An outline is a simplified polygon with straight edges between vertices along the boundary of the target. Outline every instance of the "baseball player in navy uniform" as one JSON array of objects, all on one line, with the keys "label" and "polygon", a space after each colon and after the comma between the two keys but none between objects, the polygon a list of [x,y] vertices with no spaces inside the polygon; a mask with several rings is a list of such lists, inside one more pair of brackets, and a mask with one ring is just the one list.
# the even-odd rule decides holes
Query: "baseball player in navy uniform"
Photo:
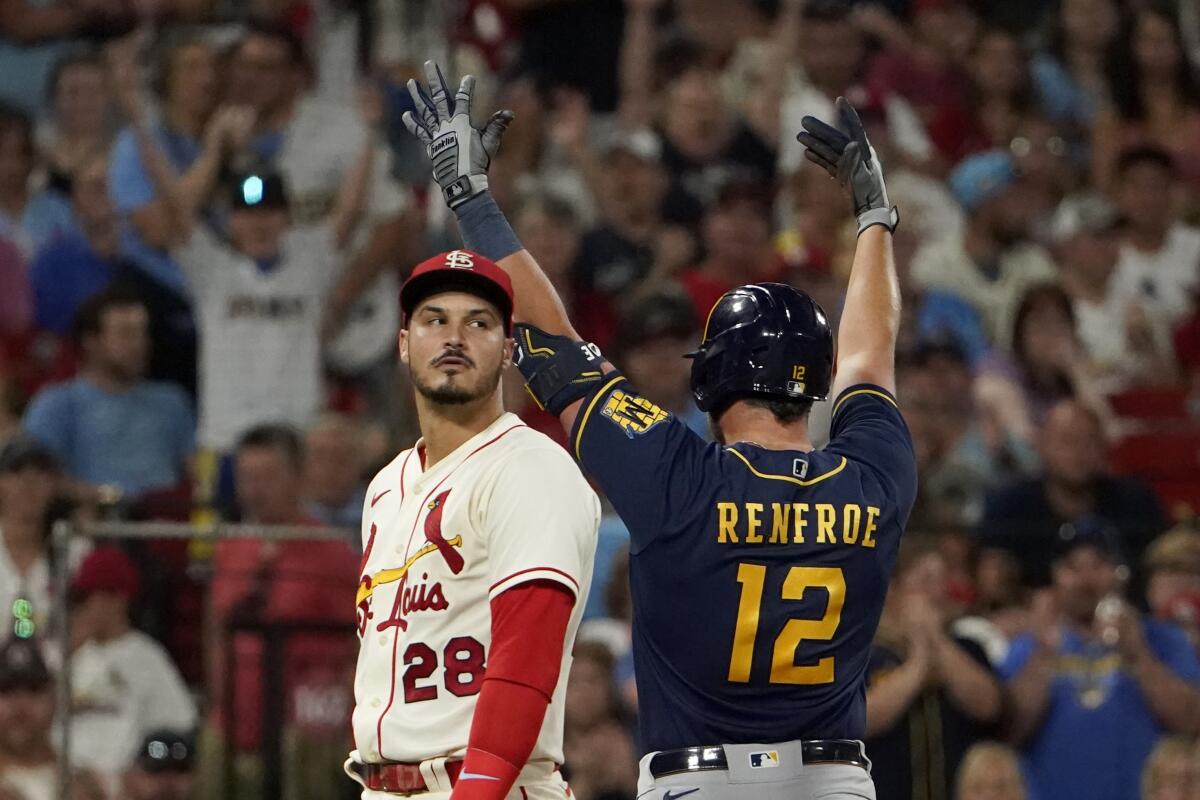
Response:
[{"label": "baseball player in navy uniform", "polygon": [[[665,800],[723,798],[875,798],[864,746],[866,664],[899,543],[917,488],[911,439],[894,398],[894,349],[901,305],[891,246],[899,215],[888,201],[880,165],[852,106],[839,99],[837,128],[808,116],[799,137],[808,158],[841,182],[854,202],[859,236],[836,345],[825,312],[804,291],[782,284],[752,284],[729,291],[714,306],[692,360],[692,387],[697,405],[709,415],[718,443],[708,443],[644,396],[592,345],[579,340],[548,280],[514,234],[487,190],[487,169],[512,114],[501,110],[480,130],[469,120],[473,81],[468,75],[452,97],[437,65],[426,64],[427,88],[410,81],[418,114],[405,116],[409,129],[425,144],[447,203],[456,213],[466,246],[495,260],[511,277],[518,297],[515,360],[537,402],[561,418],[573,454],[610,499],[631,532],[634,655],[638,690],[641,758],[639,796]],[[830,443],[820,451],[812,447],[807,421],[812,402],[831,397],[834,405]]]}]

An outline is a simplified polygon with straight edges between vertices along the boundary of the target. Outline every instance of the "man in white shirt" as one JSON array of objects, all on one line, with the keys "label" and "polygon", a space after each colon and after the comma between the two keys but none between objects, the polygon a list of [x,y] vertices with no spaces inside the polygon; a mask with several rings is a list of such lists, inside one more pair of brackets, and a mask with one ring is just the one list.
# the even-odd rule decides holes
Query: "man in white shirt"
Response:
[{"label": "man in white shirt", "polygon": [[1180,222],[1177,207],[1178,183],[1171,154],[1156,147],[1146,146],[1126,150],[1118,159],[1114,198],[1125,221],[1116,271],[1113,280],[1113,293],[1122,304],[1141,303],[1151,315],[1170,325],[1176,323],[1194,307],[1193,293],[1200,277],[1200,230]]},{"label": "man in white shirt", "polygon": [[912,282],[922,290],[936,289],[953,294],[970,304],[980,316],[993,344],[1006,348],[1011,345],[1013,315],[1020,298],[1031,285],[1055,279],[1055,268],[1046,250],[1029,240],[1030,202],[1011,155],[1004,151],[994,150],[965,159],[949,176],[950,189],[967,214],[966,224],[963,230],[926,243],[913,255]]},{"label": "man in white shirt", "polygon": [[280,175],[248,175],[235,182],[231,195],[230,245],[219,240],[204,225],[193,225],[189,237],[171,252],[186,276],[194,300],[200,336],[199,445],[224,452],[230,450],[243,432],[259,424],[281,421],[303,429],[315,419],[323,404],[319,333],[321,303],[340,272],[341,258],[334,230],[328,225],[301,227],[291,225],[289,199]]},{"label": "man in white shirt", "polygon": [[72,635],[78,646],[71,659],[72,692],[71,741],[73,763],[94,770],[110,790],[114,790],[122,774],[135,758],[137,743],[155,729],[191,730],[196,722],[196,708],[179,673],[163,645],[130,626],[129,605],[136,599],[140,583],[137,570],[130,558],[113,545],[95,549],[84,560],[72,582]]}]

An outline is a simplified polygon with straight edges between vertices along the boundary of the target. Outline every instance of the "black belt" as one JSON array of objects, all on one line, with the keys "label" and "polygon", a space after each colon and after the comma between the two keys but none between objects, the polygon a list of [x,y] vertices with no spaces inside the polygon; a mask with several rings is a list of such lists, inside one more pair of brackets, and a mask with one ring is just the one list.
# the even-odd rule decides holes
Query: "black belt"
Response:
[{"label": "black belt", "polygon": [[[728,766],[724,749],[718,746],[705,747],[695,747],[659,752],[650,760],[649,769],[655,779],[678,773],[707,770],[726,770]],[[805,740],[801,742],[801,753],[804,764],[847,764],[870,770],[870,762],[866,757],[862,743],[856,740]]]}]

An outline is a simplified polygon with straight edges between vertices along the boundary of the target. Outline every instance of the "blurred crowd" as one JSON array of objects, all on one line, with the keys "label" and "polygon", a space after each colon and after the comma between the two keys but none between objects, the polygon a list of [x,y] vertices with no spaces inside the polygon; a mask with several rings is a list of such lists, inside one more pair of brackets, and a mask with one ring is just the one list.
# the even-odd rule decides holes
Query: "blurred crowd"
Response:
[{"label": "blurred crowd", "polygon": [[[517,113],[490,175],[493,194],[558,289],[583,335],[599,344],[647,396],[709,436],[688,389],[688,361],[710,307],[725,290],[750,281],[785,281],[811,292],[836,323],[854,246],[854,222],[840,187],[805,162],[794,137],[805,114],[830,120],[836,96],[848,97],[866,122],[902,219],[894,241],[904,301],[897,395],[916,444],[922,482],[868,670],[867,745],[880,800],[1200,799],[1200,165],[1200,6],[1190,0],[868,0],[0,0],[0,609],[11,627],[0,635],[0,799],[43,800],[69,781],[71,797],[146,800],[223,796],[354,797],[339,768],[347,742],[360,520],[366,479],[417,436],[410,389],[394,358],[398,285],[412,264],[459,241],[420,151],[398,120],[411,105],[403,84],[429,56],[480,79],[480,106]],[[609,512],[602,524],[595,576],[566,701],[566,773],[581,800],[635,797],[637,743],[624,525]],[[292,538],[209,542],[127,537],[50,546],[56,522],[228,521],[292,528]],[[505,381],[507,407],[561,442],[558,423],[531,405],[515,373]],[[828,428],[829,404],[815,406],[815,440]]]}]

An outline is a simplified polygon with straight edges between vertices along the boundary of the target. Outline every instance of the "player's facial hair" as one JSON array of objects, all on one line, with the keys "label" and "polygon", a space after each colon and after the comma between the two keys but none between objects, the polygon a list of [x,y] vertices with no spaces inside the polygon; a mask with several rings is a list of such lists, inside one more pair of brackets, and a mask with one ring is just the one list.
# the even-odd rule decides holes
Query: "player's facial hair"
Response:
[{"label": "player's facial hair", "polygon": [[415,388],[424,398],[437,405],[463,405],[491,395],[497,388],[501,379],[503,367],[500,363],[492,374],[481,379],[478,389],[473,390],[469,387],[450,384],[436,387],[425,383],[415,370],[411,373]]}]

